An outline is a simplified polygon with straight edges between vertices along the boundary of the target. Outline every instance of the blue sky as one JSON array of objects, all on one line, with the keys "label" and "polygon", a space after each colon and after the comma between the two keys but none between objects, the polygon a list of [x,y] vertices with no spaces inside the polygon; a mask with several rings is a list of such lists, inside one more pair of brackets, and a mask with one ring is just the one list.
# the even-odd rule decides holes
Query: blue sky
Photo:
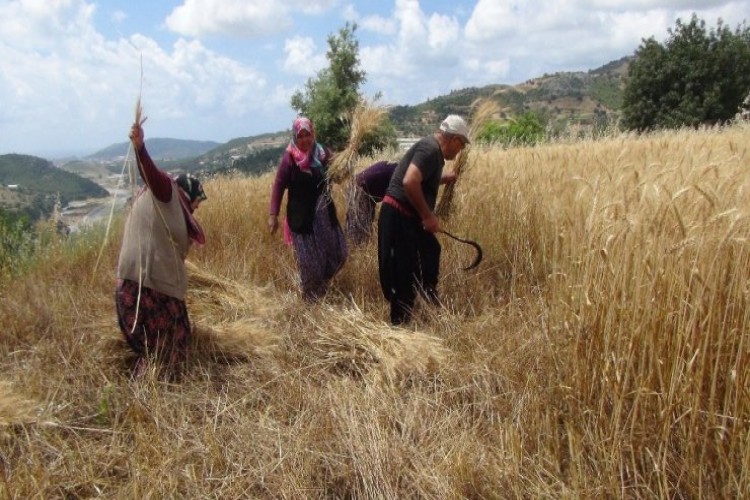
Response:
[{"label": "blue sky", "polygon": [[647,36],[662,41],[678,17],[687,20],[694,11],[712,27],[719,17],[733,28],[750,17],[749,0],[514,0],[397,0],[393,1],[337,0],[156,0],[101,1],[81,0],[0,0],[0,155],[11,152],[53,157],[68,153],[84,154],[126,139],[136,100],[140,94],[147,117],[146,136],[225,142],[233,138],[288,129],[295,112],[289,106],[290,95],[325,65],[326,37],[337,32],[348,21],[356,22],[362,66],[368,79],[363,91],[370,97],[380,91],[382,104],[415,104],[458,88],[496,83],[513,84],[548,73],[592,69],[634,52]]}]

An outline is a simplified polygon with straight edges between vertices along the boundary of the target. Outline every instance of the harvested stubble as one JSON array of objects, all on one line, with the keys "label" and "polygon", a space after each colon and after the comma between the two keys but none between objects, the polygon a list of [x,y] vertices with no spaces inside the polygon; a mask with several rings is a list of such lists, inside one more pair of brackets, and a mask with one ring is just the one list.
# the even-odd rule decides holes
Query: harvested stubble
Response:
[{"label": "harvested stubble", "polygon": [[13,425],[34,423],[38,421],[38,416],[40,412],[40,405],[16,391],[10,383],[6,382],[0,381],[0,428]]}]

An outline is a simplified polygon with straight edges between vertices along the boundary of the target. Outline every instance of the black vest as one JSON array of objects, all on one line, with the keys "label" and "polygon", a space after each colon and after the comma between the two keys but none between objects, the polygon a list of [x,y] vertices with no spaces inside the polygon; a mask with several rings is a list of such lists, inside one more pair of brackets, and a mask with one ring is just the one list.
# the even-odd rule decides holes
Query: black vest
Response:
[{"label": "black vest", "polygon": [[287,209],[287,221],[291,231],[300,234],[310,234],[313,230],[313,221],[319,196],[325,197],[331,223],[335,228],[339,225],[336,214],[336,209],[330,195],[330,187],[328,183],[325,168],[311,168],[310,174],[301,171],[297,164],[292,161],[291,168],[291,179],[288,186]]}]

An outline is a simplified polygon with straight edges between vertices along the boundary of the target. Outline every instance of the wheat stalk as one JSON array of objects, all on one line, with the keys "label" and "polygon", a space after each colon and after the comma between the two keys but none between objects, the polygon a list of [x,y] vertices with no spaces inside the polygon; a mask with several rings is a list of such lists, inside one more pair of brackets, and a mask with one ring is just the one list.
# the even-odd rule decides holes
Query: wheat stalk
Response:
[{"label": "wheat stalk", "polygon": [[[471,122],[469,134],[469,138],[473,143],[485,124],[496,117],[501,111],[497,101],[489,98],[478,98],[472,105]],[[453,171],[456,176],[456,181],[445,186],[442,196],[436,208],[435,213],[440,217],[447,218],[451,213],[455,190],[455,188],[463,172],[468,164],[468,159],[470,152],[470,147],[468,144],[457,156],[453,164]]]},{"label": "wheat stalk", "polygon": [[[134,156],[131,162],[132,142],[129,146],[123,165],[123,168],[120,174],[120,180],[127,168],[129,178],[129,182],[131,189],[131,195],[135,195],[137,181],[136,180],[135,163],[137,160]],[[92,278],[96,276],[98,269],[109,235],[114,215],[115,203],[117,194],[113,194],[109,217],[103,242],[100,249],[98,257],[93,267]],[[136,101],[135,110],[134,123],[142,126],[148,118],[143,115],[143,109],[141,103],[141,96],[140,93]],[[141,88],[142,86],[142,63],[141,61]],[[118,180],[117,188],[119,189],[120,185]]]},{"label": "wheat stalk", "polygon": [[349,139],[346,148],[334,156],[328,168],[328,176],[331,181],[337,183],[342,183],[352,176],[357,160],[362,142],[365,136],[378,127],[386,113],[385,109],[381,107],[373,105],[363,100],[356,106],[351,115],[349,121],[351,125]]}]

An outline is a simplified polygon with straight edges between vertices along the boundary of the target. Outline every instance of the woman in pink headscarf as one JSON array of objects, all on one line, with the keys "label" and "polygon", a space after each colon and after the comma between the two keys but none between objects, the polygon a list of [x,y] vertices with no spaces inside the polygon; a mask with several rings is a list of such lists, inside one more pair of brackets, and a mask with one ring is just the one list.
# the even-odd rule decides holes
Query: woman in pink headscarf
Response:
[{"label": "woman in pink headscarf", "polygon": [[343,233],[338,221],[326,170],[332,153],[316,142],[313,124],[308,118],[300,117],[293,122],[292,138],[281,159],[272,189],[269,211],[268,226],[273,234],[278,228],[278,216],[284,191],[288,191],[287,199],[286,220],[297,260],[303,297],[308,301],[317,301],[325,295],[329,282],[342,267],[347,257],[347,249]]}]

